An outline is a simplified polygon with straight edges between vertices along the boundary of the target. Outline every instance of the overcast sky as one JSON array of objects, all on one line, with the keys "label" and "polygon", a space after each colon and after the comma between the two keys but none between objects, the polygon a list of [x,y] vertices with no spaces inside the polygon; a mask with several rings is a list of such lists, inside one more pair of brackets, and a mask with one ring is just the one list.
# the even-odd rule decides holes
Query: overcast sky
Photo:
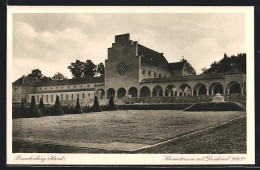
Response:
[{"label": "overcast sky", "polygon": [[12,79],[14,81],[23,75],[29,74],[32,70],[37,68],[41,70],[44,75],[49,76],[53,76],[56,72],[60,72],[69,78],[73,77],[67,67],[77,59],[84,61],[90,59],[96,64],[104,62],[107,57],[107,48],[111,47],[114,40],[115,35],[130,33],[131,40],[137,41],[141,44],[156,51],[163,53],[166,58],[169,62],[177,62],[181,60],[182,56],[189,61],[196,71],[198,75],[204,67],[209,68],[210,64],[215,61],[219,61],[226,52],[228,56],[235,54],[245,52],[245,14],[158,14],[74,14],[49,14],[45,13],[37,14],[31,13],[29,14],[13,14],[13,72]]}]

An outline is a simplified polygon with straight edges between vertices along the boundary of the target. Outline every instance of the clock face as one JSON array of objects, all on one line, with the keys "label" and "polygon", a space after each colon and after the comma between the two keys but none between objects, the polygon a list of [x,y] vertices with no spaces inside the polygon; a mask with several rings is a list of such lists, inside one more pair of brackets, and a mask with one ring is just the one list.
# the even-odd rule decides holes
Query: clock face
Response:
[{"label": "clock face", "polygon": [[124,75],[125,74],[127,70],[127,66],[123,63],[119,63],[121,64],[118,64],[117,68],[117,72],[121,75]]}]

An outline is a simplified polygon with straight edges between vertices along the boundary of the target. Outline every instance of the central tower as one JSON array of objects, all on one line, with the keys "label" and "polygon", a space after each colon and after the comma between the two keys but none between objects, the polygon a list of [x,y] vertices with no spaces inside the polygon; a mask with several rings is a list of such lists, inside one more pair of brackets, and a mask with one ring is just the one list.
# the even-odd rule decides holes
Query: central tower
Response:
[{"label": "central tower", "polygon": [[112,88],[116,91],[120,88],[128,89],[133,86],[138,86],[139,82],[139,71],[141,60],[141,59],[138,55],[138,43],[139,42],[130,40],[130,34],[121,34],[123,35],[119,35],[115,36],[115,42],[113,43],[111,48],[108,48],[108,58],[105,62],[105,85],[107,89]]}]

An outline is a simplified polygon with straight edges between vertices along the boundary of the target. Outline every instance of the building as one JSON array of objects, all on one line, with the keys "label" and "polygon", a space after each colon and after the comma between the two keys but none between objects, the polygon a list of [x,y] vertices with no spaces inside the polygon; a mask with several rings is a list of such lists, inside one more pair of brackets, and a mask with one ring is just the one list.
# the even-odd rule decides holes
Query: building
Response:
[{"label": "building", "polygon": [[55,96],[59,96],[62,104],[71,101],[75,102],[77,98],[87,104],[93,102],[94,96],[97,95],[100,100],[105,102],[112,96],[114,99],[119,100],[125,96],[134,97],[152,97],[165,96],[208,95],[213,95],[219,93],[223,95],[227,95],[235,93],[245,94],[246,75],[238,71],[233,71],[228,73],[222,74],[189,75],[186,69],[186,65],[182,62],[169,63],[165,58],[163,54],[155,51],[144,46],[135,41],[130,40],[130,34],[115,35],[115,42],[113,43],[111,48],[108,48],[108,57],[105,61],[105,77],[99,77],[76,79],[53,81],[41,82],[36,80],[32,81],[31,78],[25,77],[19,79],[13,83],[13,102],[20,102],[22,98],[26,98],[26,102],[30,104],[31,96],[35,96],[37,104],[42,97],[45,104],[54,104],[55,100]]}]

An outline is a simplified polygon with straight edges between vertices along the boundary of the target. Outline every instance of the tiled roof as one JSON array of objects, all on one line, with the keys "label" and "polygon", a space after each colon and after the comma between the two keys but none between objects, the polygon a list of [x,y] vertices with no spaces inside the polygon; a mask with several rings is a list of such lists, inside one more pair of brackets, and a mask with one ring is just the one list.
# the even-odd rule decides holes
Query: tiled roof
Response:
[{"label": "tiled roof", "polygon": [[138,44],[138,55],[142,56],[141,61],[141,63],[143,63],[155,66],[159,66],[161,64],[167,64],[168,62],[163,55],[163,54],[150,49],[142,45]]},{"label": "tiled roof", "polygon": [[173,77],[169,77],[155,78],[143,79],[141,82],[141,84],[148,83],[156,83],[165,82],[182,81],[197,80],[201,80],[218,79],[224,79],[224,75],[219,73],[217,74],[209,74],[193,75],[183,76]]},{"label": "tiled roof", "polygon": [[168,69],[169,71],[174,70],[179,70],[183,69],[184,65],[184,62],[175,62],[173,63],[168,63]]},{"label": "tiled roof", "polygon": [[35,83],[41,81],[35,78],[36,77],[23,76],[21,77],[12,83],[14,85],[32,85],[32,87]]},{"label": "tiled roof", "polygon": [[49,86],[66,85],[80,84],[91,83],[103,83],[104,81],[104,76],[100,77],[98,77],[84,78],[70,79],[64,80],[60,80],[46,81],[40,82],[35,85],[37,86]]},{"label": "tiled roof", "polygon": [[67,92],[71,92],[86,91],[95,91],[95,88],[83,88],[81,89],[73,89],[59,90],[50,90],[42,91],[38,91],[34,93],[30,93],[30,94],[34,94],[47,93],[52,93]]}]

